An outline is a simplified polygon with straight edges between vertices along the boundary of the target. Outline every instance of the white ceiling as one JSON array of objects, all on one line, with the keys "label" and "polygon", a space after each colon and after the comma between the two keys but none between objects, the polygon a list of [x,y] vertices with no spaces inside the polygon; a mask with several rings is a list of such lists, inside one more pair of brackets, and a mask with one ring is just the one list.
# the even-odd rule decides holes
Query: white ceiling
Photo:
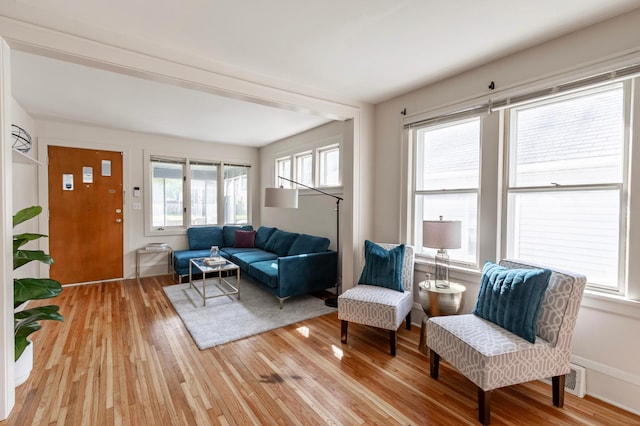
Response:
[{"label": "white ceiling", "polygon": [[[119,0],[17,0],[0,2],[0,15],[99,41],[267,85],[336,101],[376,103],[520,50],[639,7],[640,0],[496,0],[488,1],[468,0],[446,1],[424,0],[294,0],[254,1],[192,0],[171,1]],[[27,111],[37,116],[50,116],[124,129],[181,136],[195,139],[260,146],[326,122],[327,118],[249,103],[17,52],[13,54],[13,95]]]}]

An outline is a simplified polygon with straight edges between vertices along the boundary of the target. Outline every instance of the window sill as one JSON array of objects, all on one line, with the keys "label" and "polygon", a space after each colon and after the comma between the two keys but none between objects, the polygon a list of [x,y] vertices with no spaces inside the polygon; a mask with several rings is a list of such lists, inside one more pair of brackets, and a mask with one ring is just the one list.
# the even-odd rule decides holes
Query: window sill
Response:
[{"label": "window sill", "polygon": [[618,315],[625,316],[636,319],[640,319],[640,301],[636,301],[624,298],[624,297],[599,293],[591,290],[585,290],[582,302],[582,306],[588,308]]}]

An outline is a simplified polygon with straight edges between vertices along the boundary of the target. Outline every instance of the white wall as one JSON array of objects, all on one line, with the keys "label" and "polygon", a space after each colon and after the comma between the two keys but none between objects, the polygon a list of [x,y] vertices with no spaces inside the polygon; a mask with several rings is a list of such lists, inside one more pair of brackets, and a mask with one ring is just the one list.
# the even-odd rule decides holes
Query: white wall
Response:
[{"label": "white wall", "polygon": [[[400,111],[405,107],[409,114],[432,111],[489,94],[487,85],[494,80],[498,90],[527,84],[539,79],[591,66],[629,52],[635,52],[640,61],[640,9],[630,13],[521,52],[377,105],[375,116],[375,185],[377,196],[374,201],[374,227],[376,240],[402,240],[400,226],[387,226],[402,223],[400,193],[402,188],[401,119]],[[640,414],[640,331],[640,307],[637,303],[599,300],[586,294],[579,316],[574,338],[574,362],[588,368],[586,393]],[[478,289],[477,276],[470,274],[453,278],[468,284],[466,312],[473,308]],[[493,226],[484,222],[480,227]]]},{"label": "white wall", "polygon": [[[14,215],[17,211],[29,206],[38,205],[38,200],[37,183],[39,168],[38,164],[30,159],[37,160],[37,155],[38,147],[35,121],[13,98],[11,115],[12,117],[12,124],[16,124],[28,132],[32,138],[32,146],[30,151],[23,156],[13,151],[12,185],[13,189],[12,198]],[[15,277],[39,277],[39,266],[36,262],[32,262],[23,266],[15,272]],[[33,219],[17,226],[13,233],[32,232],[36,233],[39,232],[37,219]],[[39,246],[39,241],[29,242],[25,248],[35,249]]]},{"label": "white wall", "polygon": [[[118,151],[124,152],[123,167],[125,196],[124,201],[124,250],[125,258],[124,273],[126,278],[135,277],[135,250],[144,246],[150,242],[168,242],[174,250],[187,248],[186,234],[166,236],[145,236],[144,210],[133,210],[132,202],[143,202],[145,190],[143,151],[148,150],[155,154],[217,160],[251,165],[250,180],[252,210],[250,222],[257,225],[260,211],[256,206],[259,201],[257,191],[259,175],[258,152],[256,148],[232,146],[227,144],[211,143],[140,133],[131,132],[51,120],[36,120],[40,146],[39,148],[41,161],[45,162],[47,146],[52,145]],[[141,275],[152,275],[166,273],[166,261],[163,254],[149,255],[141,257]],[[47,170],[43,168],[39,184],[40,203],[45,209],[48,205],[46,184]],[[140,187],[143,195],[139,198],[132,198],[133,187]],[[41,222],[42,229],[45,234],[47,225]]]}]

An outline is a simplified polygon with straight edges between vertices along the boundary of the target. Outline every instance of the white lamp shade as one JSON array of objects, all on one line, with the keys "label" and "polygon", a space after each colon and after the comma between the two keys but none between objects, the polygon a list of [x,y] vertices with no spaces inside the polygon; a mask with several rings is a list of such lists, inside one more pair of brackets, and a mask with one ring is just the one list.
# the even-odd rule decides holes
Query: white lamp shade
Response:
[{"label": "white lamp shade", "polygon": [[435,220],[433,221],[423,221],[423,243],[424,247],[443,249],[457,249],[461,247],[461,221],[453,221]]},{"label": "white lamp shade", "polygon": [[265,188],[265,207],[294,208],[298,208],[298,189],[278,188]]}]

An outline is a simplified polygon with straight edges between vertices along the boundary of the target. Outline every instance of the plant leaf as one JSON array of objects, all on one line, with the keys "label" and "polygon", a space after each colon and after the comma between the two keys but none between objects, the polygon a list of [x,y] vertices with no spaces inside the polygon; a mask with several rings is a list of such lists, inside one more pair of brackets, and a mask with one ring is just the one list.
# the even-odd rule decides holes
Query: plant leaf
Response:
[{"label": "plant leaf", "polygon": [[16,250],[28,242],[42,238],[46,238],[48,236],[44,234],[30,233],[24,233],[20,234],[13,235],[13,247],[14,251]]},{"label": "plant leaf", "polygon": [[30,324],[43,320],[65,321],[59,311],[59,306],[53,305],[48,305],[46,306],[42,306],[17,312],[14,315],[14,332],[18,335],[24,327],[30,328]]},{"label": "plant leaf", "polygon": [[31,300],[52,298],[58,296],[62,290],[62,286],[57,280],[45,278],[23,278],[19,279],[14,279],[14,308],[15,308],[27,300]]},{"label": "plant leaf", "polygon": [[41,326],[38,322],[34,322],[21,328],[19,332],[16,332],[15,337],[15,348],[14,352],[15,362],[20,357],[29,343],[27,337],[34,332],[40,330]]},{"label": "plant leaf", "polygon": [[17,226],[17,225],[37,216],[42,212],[42,206],[32,206],[23,209],[17,212],[13,217],[13,227]]},{"label": "plant leaf", "polygon": [[53,264],[53,260],[50,255],[41,250],[14,250],[13,257],[14,266],[13,267],[14,270],[32,261],[39,261],[46,264]]}]

